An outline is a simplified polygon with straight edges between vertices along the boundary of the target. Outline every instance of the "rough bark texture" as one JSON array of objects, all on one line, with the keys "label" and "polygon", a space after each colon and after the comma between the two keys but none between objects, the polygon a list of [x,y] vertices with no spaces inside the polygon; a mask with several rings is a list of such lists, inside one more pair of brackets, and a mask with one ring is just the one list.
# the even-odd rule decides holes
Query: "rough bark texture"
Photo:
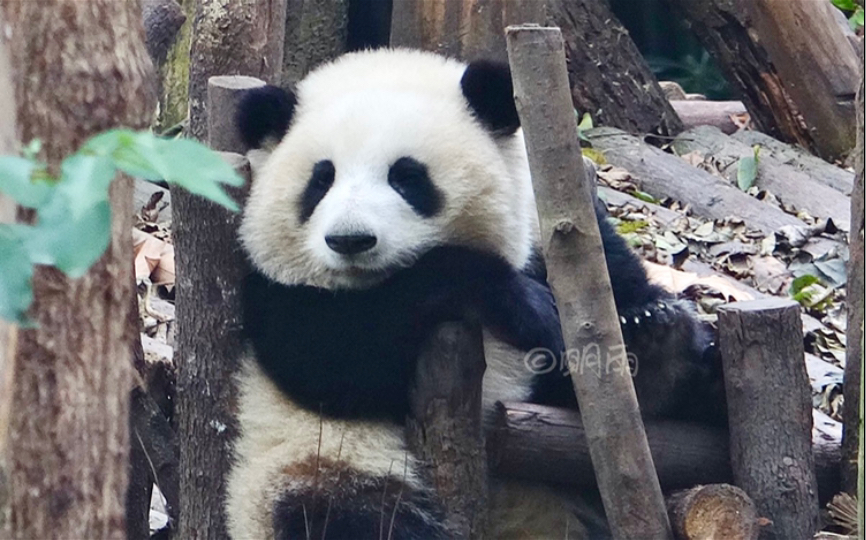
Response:
[{"label": "rough bark texture", "polygon": [[681,121],[661,90],[656,79],[626,31],[611,11],[606,0],[549,0],[550,4],[547,22],[562,28],[565,44],[572,98],[575,107],[581,114],[590,113],[596,125],[614,126],[631,133],[647,133],[669,135],[677,134],[683,129]]},{"label": "rough bark texture", "polygon": [[190,120],[188,133],[196,139],[205,140],[207,135],[207,82],[209,77],[219,75],[250,75],[275,84],[279,83],[283,60],[283,51],[286,14],[286,0],[199,0],[196,9],[190,53],[189,84],[189,102]]},{"label": "rough bark texture", "polygon": [[[754,30],[750,9],[754,0],[668,0],[681,11],[704,46],[714,57],[746,107],[759,130],[783,141],[799,144],[805,148],[816,149],[816,142],[799,109],[785,85],[780,71],[769,57],[767,39],[779,40],[779,37],[765,37]],[[834,43],[838,28],[828,28],[827,32],[813,27],[822,16],[799,13],[801,28],[794,31],[800,35],[799,40],[829,41]],[[821,74],[824,70],[837,70],[835,59],[831,58],[822,64],[799,63],[794,81],[798,81],[805,70]],[[822,11],[825,3],[806,0],[796,2],[813,12]],[[787,2],[778,2],[779,6],[787,6]],[[809,70],[803,69],[808,64]]]},{"label": "rough bark texture", "polygon": [[546,20],[547,0],[472,0],[460,1],[424,0],[406,1],[396,0],[393,5],[391,32],[391,45],[425,49],[454,57],[472,60],[481,58],[506,62],[507,56],[504,30],[507,25],[527,23],[542,23]]},{"label": "rough bark texture", "polygon": [[670,538],[671,531],[639,412],[635,392],[628,368],[591,197],[591,189],[586,180],[569,93],[562,36],[557,28],[509,27],[506,34],[510,64],[514,80],[515,101],[524,131],[538,210],[543,248],[551,288],[559,308],[567,350],[580,354],[581,369],[570,370],[590,444],[590,451],[605,509],[614,536],[618,538]]},{"label": "rough bark texture", "polygon": [[672,494],[666,499],[672,526],[677,540],[723,539],[728,540],[756,540],[760,532],[757,509],[752,501],[744,491],[728,484],[698,486]]},{"label": "rough bark texture", "polygon": [[[136,425],[142,416],[136,404],[137,400],[145,393],[144,389],[138,386],[130,393],[129,421],[130,441],[129,471],[125,502],[126,530],[126,540],[147,540],[150,535],[149,519],[150,503],[154,479],[148,454],[141,439],[140,429]],[[140,339],[133,339],[131,343],[131,352],[132,364],[137,369],[145,364],[144,352]],[[138,313],[138,302],[137,295],[133,294],[130,299],[134,304],[130,312],[130,318],[134,318],[131,325],[136,328],[140,328]],[[134,280],[134,275],[129,277]]]},{"label": "rough bark texture", "polygon": [[[488,436],[487,445],[491,470],[498,475],[534,481],[589,487],[596,485],[583,421],[577,411],[524,403],[509,402],[497,406],[494,428]],[[732,478],[729,460],[727,432],[722,429],[670,421],[646,421],[647,438],[660,483],[664,490],[681,489],[698,484],[729,482]]]},{"label": "rough bark texture", "polygon": [[[793,167],[780,162],[770,155],[766,155],[759,150],[757,175],[755,185],[770,192],[786,204],[795,207],[798,211],[804,210],[814,217],[824,219],[830,218],[845,231],[849,230],[850,220],[850,202],[847,196],[821,183]],[[680,134],[674,142],[673,147],[677,154],[682,155],[692,152],[697,152],[707,158],[712,158],[713,163],[732,185],[736,185],[739,159],[755,155],[753,148],[726,135],[717,129],[709,126],[701,126]]]},{"label": "rough bark texture", "polygon": [[481,388],[485,366],[481,328],[477,324],[463,323],[445,323],[426,343],[419,358],[414,387],[410,393],[411,417],[407,422],[407,434],[410,447],[435,487],[445,506],[450,527],[456,538],[482,539],[487,497],[487,470],[481,420]]},{"label": "rough bark texture", "polygon": [[[862,78],[858,94],[857,117],[857,146],[855,184],[851,199],[851,227],[849,237],[849,257],[847,290],[846,295],[848,312],[846,362],[844,385],[844,410],[843,465],[842,472],[844,489],[853,494],[857,492],[858,473],[856,465],[861,427],[864,420],[860,411],[861,402],[864,326],[864,297],[866,293],[864,286],[864,266],[866,259],[864,252],[864,236],[866,229],[864,222],[864,198],[866,194],[864,187],[864,104],[864,84]],[[861,479],[864,473],[861,468],[859,475]]]},{"label": "rough bark texture", "polygon": [[747,6],[755,31],[781,77],[786,89],[804,118],[812,137],[813,149],[825,159],[836,159],[846,156],[855,145],[855,121],[854,100],[860,77],[860,60],[843,32],[834,13],[836,9],[831,3],[811,0],[748,0]]},{"label": "rough bark texture", "polygon": [[249,150],[243,142],[236,125],[236,116],[238,101],[243,92],[248,89],[263,86],[265,81],[252,77],[242,76],[214,76],[209,79],[207,92],[208,98],[208,144],[210,148],[217,151],[233,152],[244,154]]},{"label": "rough bark texture", "polygon": [[706,218],[721,219],[736,215],[751,226],[759,229],[768,234],[785,225],[802,226],[804,222],[748,195],[724,180],[690,165],[680,158],[643,143],[640,139],[611,128],[597,128],[584,133],[590,140],[594,148],[602,152],[608,162],[628,170],[641,189],[660,199],[668,197],[690,205],[696,214]]},{"label": "rough bark texture", "polygon": [[[497,407],[493,430],[488,435],[487,449],[491,471],[496,475],[539,482],[547,482],[584,488],[596,485],[584,428],[578,412],[533,404],[508,402]],[[691,487],[696,484],[729,483],[733,481],[729,457],[728,436],[726,430],[672,421],[650,420],[645,423],[648,441],[662,488],[666,491]],[[841,434],[817,426],[812,436],[820,500],[825,502],[838,493]],[[822,414],[816,413],[815,424],[822,422]]]},{"label": "rough bark texture", "polygon": [[732,138],[750,146],[761,145],[761,157],[769,156],[778,161],[792,167],[809,175],[812,179],[847,195],[851,193],[854,182],[854,173],[832,164],[797,146],[790,145],[758,131],[750,130],[743,130],[733,134]]},{"label": "rough bark texture", "polygon": [[818,495],[811,441],[812,423],[811,400],[808,378],[803,361],[803,346],[799,304],[790,300],[767,299],[730,304],[719,309],[719,341],[726,384],[731,440],[731,461],[736,483],[753,498],[761,514],[773,522],[762,530],[762,538],[784,540],[798,538],[809,538],[818,530]]},{"label": "rough bark texture", "polygon": [[[111,187],[112,224],[110,244],[105,254],[82,278],[71,280],[52,268],[38,268],[34,277],[35,302],[29,313],[39,328],[19,331],[8,445],[9,465],[9,518],[3,535],[13,538],[124,538],[124,497],[127,478],[128,434],[128,393],[131,386],[130,344],[135,335],[129,323],[132,247],[130,241],[132,180],[119,178]],[[55,171],[61,159],[77,149],[88,136],[115,126],[145,127],[153,110],[150,63],[144,44],[140,9],[137,2],[47,0],[39,3],[7,1],[2,5],[10,37],[18,107],[18,133],[20,140],[42,139],[44,157]]]},{"label": "rough bark texture", "polygon": [[[0,319],[0,532],[4,531],[4,525],[8,519],[7,490],[7,465],[5,449],[10,416],[11,398],[13,394],[15,352],[17,337],[17,326]],[[14,95],[13,75],[5,36],[0,35],[0,120],[0,148],[0,155],[14,153],[17,149],[17,141],[15,136],[16,118]],[[0,223],[10,223],[14,221],[16,207],[14,201],[0,194]],[[0,28],[4,26],[3,14],[0,10]]]},{"label": "rough bark texture", "polygon": [[287,88],[297,82],[312,69],[322,63],[338,56],[346,51],[346,43],[348,31],[348,20],[349,0],[330,0],[326,2],[311,0],[287,0],[285,27],[285,36],[282,69],[282,86]]},{"label": "rough bark texture", "polygon": [[190,48],[193,22],[197,0],[177,0],[183,11],[185,19],[174,38],[173,44],[166,53],[166,59],[159,68],[159,112],[156,124],[157,129],[162,130],[178,125],[188,118],[189,110],[188,94],[189,88]]},{"label": "rough bark texture", "polygon": [[174,0],[142,0],[142,15],[144,20],[146,43],[148,51],[157,67],[161,67],[165,60],[169,50],[173,44],[178,33],[187,18],[179,4]]},{"label": "rough bark texture", "polygon": [[[241,336],[241,284],[247,270],[246,259],[236,238],[241,216],[182,190],[172,190],[173,218],[177,276],[176,302],[177,332],[174,359],[177,370],[177,393],[176,414],[180,448],[180,512],[176,538],[189,539],[222,539],[227,537],[222,503],[225,493],[225,477],[230,467],[232,443],[238,430],[235,418],[236,389],[233,378],[243,346]],[[250,179],[249,162],[238,154],[225,154],[226,158],[246,179],[246,187],[231,193],[235,200],[242,202]]]}]

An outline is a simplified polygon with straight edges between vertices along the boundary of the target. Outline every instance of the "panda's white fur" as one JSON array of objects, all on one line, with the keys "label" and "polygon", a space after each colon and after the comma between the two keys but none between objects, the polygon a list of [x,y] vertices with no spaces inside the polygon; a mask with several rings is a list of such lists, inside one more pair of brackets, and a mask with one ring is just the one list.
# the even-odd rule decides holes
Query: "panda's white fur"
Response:
[{"label": "panda's white fur", "polygon": [[[539,229],[523,139],[519,129],[499,136],[473,112],[460,85],[468,66],[431,53],[405,50],[378,50],[348,54],[312,72],[298,85],[289,130],[257,172],[244,212],[241,239],[255,270],[281,286],[357,291],[372,290],[437,246],[460,246],[495,255],[517,271],[529,266]],[[375,530],[358,531],[357,538],[390,538],[389,520],[402,504],[409,525],[394,538],[445,538],[437,512],[424,501],[432,492],[404,444],[403,426],[391,420],[331,417],[293,400],[260,366],[251,349],[241,361],[239,411],[241,434],[234,448],[235,464],[229,476],[226,506],[230,533],[234,540],[274,538],[281,501],[289,494],[326,500],[331,519],[331,502],[358,497],[369,511],[371,489],[383,489],[382,508],[389,486],[399,486],[390,511],[384,510]],[[547,487],[495,480],[492,484],[489,537],[500,539],[554,538],[571,540],[589,537],[575,517],[576,494],[556,493]],[[495,402],[529,400],[533,375],[523,361],[525,353],[498,340],[486,329],[483,407],[489,412]],[[442,208],[430,216],[419,215],[388,183],[389,165],[406,155],[424,164],[432,184],[445,194]],[[334,163],[333,181],[306,220],[297,209],[316,165],[325,159]],[[342,257],[326,244],[326,235],[368,234],[377,238],[376,246],[353,257]],[[688,343],[693,326],[691,315],[670,306],[659,318],[682,318],[670,338]],[[625,268],[620,278],[627,289],[637,281],[640,294],[658,301],[641,271]],[[613,248],[621,266],[639,265],[619,238]],[[678,356],[682,352],[655,335],[650,341]],[[683,381],[675,367],[664,379]],[[329,329],[339,341],[341,329]],[[670,388],[653,381],[665,394]],[[601,236],[615,236],[610,227]]]},{"label": "panda's white fur", "polygon": [[[428,247],[452,242],[497,253],[519,269],[527,262],[534,242],[535,208],[522,136],[518,135],[497,141],[472,117],[459,86],[466,64],[421,51],[379,50],[349,54],[311,73],[297,87],[298,108],[294,112],[291,130],[274,151],[258,176],[269,181],[254,182],[241,229],[241,239],[254,264],[266,275],[283,284],[308,284],[327,288],[371,286],[396,268],[407,266]],[[390,162],[408,154],[429,166],[432,182],[448,194],[445,210],[431,220],[417,216],[385,182]],[[301,225],[295,212],[289,212],[302,191],[314,163],[326,156],[338,164],[334,186],[308,222]],[[382,232],[379,245],[352,271],[324,244],[324,235],[360,231]]]}]

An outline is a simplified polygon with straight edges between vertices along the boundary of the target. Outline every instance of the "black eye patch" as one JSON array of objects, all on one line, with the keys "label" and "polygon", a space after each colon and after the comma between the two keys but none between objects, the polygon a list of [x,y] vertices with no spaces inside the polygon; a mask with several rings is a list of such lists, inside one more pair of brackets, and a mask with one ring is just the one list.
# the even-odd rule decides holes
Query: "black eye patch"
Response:
[{"label": "black eye patch", "polygon": [[299,201],[300,211],[300,219],[301,223],[305,223],[311,216],[316,207],[325,196],[333,184],[335,177],[335,168],[333,163],[329,160],[323,160],[318,162],[314,165],[311,177]]},{"label": "black eye patch", "polygon": [[429,218],[437,214],[442,209],[442,195],[430,179],[426,166],[414,159],[407,157],[402,157],[391,166],[388,175],[389,185],[421,216]]}]

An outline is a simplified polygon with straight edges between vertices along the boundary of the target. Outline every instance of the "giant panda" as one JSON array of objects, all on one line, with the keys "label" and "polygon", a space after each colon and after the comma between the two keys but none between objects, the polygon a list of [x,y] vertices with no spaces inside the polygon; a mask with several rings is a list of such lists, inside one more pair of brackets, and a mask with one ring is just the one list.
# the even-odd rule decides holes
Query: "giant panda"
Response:
[{"label": "giant panda", "polygon": [[[290,93],[271,86],[250,90],[239,103],[238,128],[249,147],[275,146],[255,175],[239,234],[253,270],[244,283],[244,329],[248,344],[239,377],[239,435],[228,482],[226,506],[230,533],[233,539],[451,539],[434,492],[404,444],[403,424],[408,411],[407,393],[421,343],[438,324],[470,314],[483,322],[487,362],[482,401],[488,411],[497,400],[525,400],[576,407],[568,376],[559,370],[536,370],[525,359],[528,350],[563,351],[558,317],[538,248],[538,223],[526,156],[507,66],[481,61],[466,64],[428,52],[382,49],[348,54],[313,71]],[[693,409],[685,403],[707,399],[694,389],[711,375],[705,360],[708,339],[688,304],[650,283],[639,261],[606,220],[600,206],[598,216],[613,292],[627,346],[640,361],[635,383],[643,414],[675,416]],[[494,484],[490,538],[584,538],[591,533],[577,519],[576,494],[536,485]]]}]

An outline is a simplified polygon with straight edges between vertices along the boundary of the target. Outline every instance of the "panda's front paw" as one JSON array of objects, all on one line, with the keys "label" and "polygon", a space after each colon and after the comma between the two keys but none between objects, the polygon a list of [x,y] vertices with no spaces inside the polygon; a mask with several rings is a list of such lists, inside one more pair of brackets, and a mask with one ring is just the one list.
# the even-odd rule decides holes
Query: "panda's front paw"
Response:
[{"label": "panda's front paw", "polygon": [[514,273],[506,279],[485,283],[481,291],[481,312],[484,323],[502,340],[524,351],[541,348],[548,350],[557,356],[563,352],[564,346],[559,317],[554,298],[548,286],[520,273]]}]

